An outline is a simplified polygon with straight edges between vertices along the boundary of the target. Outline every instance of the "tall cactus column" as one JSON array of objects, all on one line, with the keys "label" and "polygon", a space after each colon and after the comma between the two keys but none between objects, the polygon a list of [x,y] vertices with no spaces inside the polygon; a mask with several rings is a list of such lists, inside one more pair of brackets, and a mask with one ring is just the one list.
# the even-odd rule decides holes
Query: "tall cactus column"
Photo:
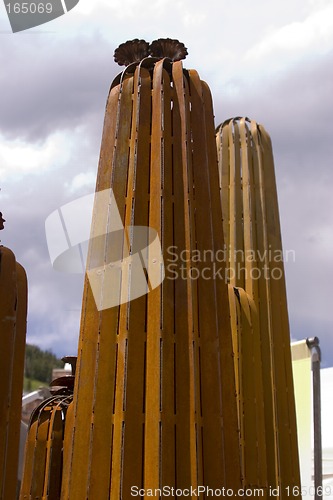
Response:
[{"label": "tall cactus column", "polygon": [[22,266],[16,262],[15,256],[10,249],[0,246],[0,382],[0,498],[4,500],[13,500],[16,496],[19,450],[19,444],[23,381],[27,306],[27,280],[25,272]]},{"label": "tall cactus column", "polygon": [[[226,245],[229,251],[228,265],[230,270],[230,285],[236,289],[236,302],[244,312],[244,304],[248,302],[250,307],[247,321],[254,326],[241,332],[239,328],[240,322],[234,311],[233,317],[239,386],[239,401],[245,402],[240,411],[242,447],[251,451],[243,454],[245,474],[245,482],[249,483],[256,472],[253,468],[251,447],[256,440],[261,454],[265,453],[266,459],[268,487],[279,488],[279,498],[288,498],[292,487],[300,485],[295,408],[287,304],[277,194],[271,141],[264,127],[246,118],[236,118],[225,121],[217,130],[223,223]],[[260,405],[246,405],[246,402],[255,401],[254,387],[259,388],[256,379],[260,382],[262,396]],[[249,371],[249,349],[245,347],[250,338],[253,350],[252,361],[253,369]],[[230,305],[234,310],[235,294],[230,293]],[[262,473],[259,466],[256,474]]]},{"label": "tall cactus column", "polygon": [[[97,195],[110,189],[110,200],[102,210],[96,196],[92,232],[101,236],[91,239],[88,260],[88,276],[98,264],[101,281],[100,303],[96,303],[90,279],[86,279],[83,303],[76,383],[70,423],[66,430],[62,499],[130,499],[132,487],[148,489],[167,487],[188,488],[204,485],[214,488],[228,487],[236,491],[241,484],[236,397],[227,287],[223,279],[213,279],[214,257],[208,262],[192,262],[191,253],[209,251],[211,256],[223,247],[215,138],[211,97],[208,88],[195,71],[185,71],[180,60],[187,52],[180,42],[160,39],[150,45],[148,58],[148,44],[138,40],[121,45],[115,55],[128,66],[112,85],[107,104],[97,182]],[[165,280],[158,286],[151,286],[150,280],[160,263],[148,246],[146,262],[149,293],[132,300],[121,300],[132,288],[133,275],[130,268],[122,267],[120,280],[109,281],[109,270],[114,262],[134,255],[140,245],[136,240],[136,226],[147,226],[159,235],[165,267]],[[115,199],[124,231],[110,231],[108,212]],[[120,303],[107,308],[105,302],[112,284],[120,287]]]}]

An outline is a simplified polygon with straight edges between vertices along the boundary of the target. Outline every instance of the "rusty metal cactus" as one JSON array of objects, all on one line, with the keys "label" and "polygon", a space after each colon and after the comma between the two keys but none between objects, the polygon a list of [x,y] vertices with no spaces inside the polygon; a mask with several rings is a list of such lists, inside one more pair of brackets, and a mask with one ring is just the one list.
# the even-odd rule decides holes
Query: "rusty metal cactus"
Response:
[{"label": "rusty metal cactus", "polygon": [[[281,243],[274,171],[270,140],[264,128],[246,119],[227,120],[217,131],[217,149],[210,90],[194,70],[184,70],[181,61],[188,53],[183,43],[166,38],[149,43],[136,39],[122,44],[115,52],[115,61],[127,67],[113,81],[107,101],[83,301],[77,366],[73,397],[68,394],[74,378],[59,381],[68,385],[37,410],[32,417],[26,451],[26,463],[21,498],[59,498],[63,500],[130,499],[133,487],[152,492],[166,487],[184,490],[200,486],[220,490],[227,487],[236,497],[240,488],[260,488],[265,499],[271,488],[280,488],[278,498],[288,497],[285,486],[300,486],[283,262],[277,262],[280,280],[255,279],[250,271],[271,262],[246,258],[246,252],[281,251]],[[133,262],[138,254],[141,262],[140,272],[145,278],[146,292],[133,296],[133,284],[139,276]],[[149,228],[157,237],[163,259],[159,258],[148,231],[143,249],[136,227]],[[225,242],[228,249],[226,263],[216,257],[225,254]],[[109,296],[118,300],[107,306]],[[114,222],[115,206],[119,224]],[[202,490],[198,498],[207,498]],[[106,203],[99,202],[102,193]],[[161,278],[157,285],[152,278]]]},{"label": "rusty metal cactus", "polygon": [[[223,248],[223,240],[212,102],[209,89],[194,70],[184,71],[180,61],[171,62],[170,51],[167,59],[145,58],[135,66],[131,65],[112,85],[107,105],[97,182],[97,192],[112,188],[125,229],[131,225],[152,227],[158,233],[166,266],[166,275],[162,284],[136,300],[98,311],[88,278],[85,282],[76,384],[74,392],[72,442],[64,473],[62,499],[101,498],[129,498],[132,485],[152,489],[165,486],[183,488],[204,484],[212,488],[224,486],[237,490],[241,485],[235,382],[227,287],[223,279],[213,280],[182,278],[170,279],[167,266],[169,248],[175,247],[178,253],[209,250],[213,253]],[[105,228],[105,239],[91,242],[90,256],[96,256],[93,246],[100,245],[100,255],[106,255],[105,266],[112,260],[111,250],[117,246],[117,236]],[[93,225],[108,219],[95,209]],[[121,285],[123,291],[129,287],[130,275],[123,274]],[[186,264],[188,273],[193,263],[189,260]]]},{"label": "rusty metal cactus", "polygon": [[230,304],[235,353],[243,467],[245,482],[249,485],[264,480],[272,488],[279,488],[279,498],[288,498],[287,486],[300,484],[296,423],[288,318],[282,248],[277,197],[271,141],[263,126],[247,118],[235,118],[225,121],[217,130],[217,147],[218,151],[223,223],[230,275]]},{"label": "rusty metal cactus", "polygon": [[23,380],[27,307],[27,280],[25,272],[22,266],[16,262],[15,256],[10,249],[0,246],[0,376],[1,383],[0,388],[0,498],[5,500],[14,499],[16,495],[18,466],[19,445],[21,414],[21,404],[23,388]]}]

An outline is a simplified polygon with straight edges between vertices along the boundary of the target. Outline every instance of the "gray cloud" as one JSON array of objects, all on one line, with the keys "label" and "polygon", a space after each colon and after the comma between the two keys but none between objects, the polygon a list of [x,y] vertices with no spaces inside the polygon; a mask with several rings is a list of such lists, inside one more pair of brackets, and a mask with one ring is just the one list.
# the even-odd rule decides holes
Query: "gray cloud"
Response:
[{"label": "gray cloud", "polygon": [[4,43],[0,57],[1,66],[7,69],[0,75],[0,92],[2,96],[2,106],[0,118],[0,132],[9,138],[19,138],[29,141],[41,141],[49,134],[62,129],[72,129],[92,120],[95,121],[104,108],[107,94],[110,83],[118,71],[113,61],[113,47],[99,34],[85,36],[56,38],[53,34],[48,35],[42,34],[30,38],[27,44],[22,44],[22,36],[3,37]]},{"label": "gray cloud", "polygon": [[[100,136],[103,118],[103,110],[100,111],[98,128],[87,121],[87,125],[73,130],[68,142],[67,162],[62,161],[65,152],[59,151],[59,159],[55,158],[52,166],[45,170],[32,170],[27,173],[21,171],[15,175],[9,173],[1,183],[2,192],[1,209],[5,215],[6,223],[5,228],[1,235],[2,244],[11,248],[14,252],[18,261],[25,267],[28,277],[29,290],[28,341],[52,350],[59,355],[63,355],[76,352],[78,336],[80,312],[83,288],[83,276],[60,273],[53,270],[48,253],[45,231],[45,221],[51,212],[78,197],[94,191],[99,153]],[[88,174],[83,176],[83,182],[78,182],[81,174]],[[92,134],[94,139],[89,140]]]}]

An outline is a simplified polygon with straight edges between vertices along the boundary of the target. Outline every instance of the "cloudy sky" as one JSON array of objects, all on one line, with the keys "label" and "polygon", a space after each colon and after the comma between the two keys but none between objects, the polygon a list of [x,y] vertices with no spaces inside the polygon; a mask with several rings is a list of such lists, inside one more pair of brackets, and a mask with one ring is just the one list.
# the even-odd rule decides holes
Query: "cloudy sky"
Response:
[{"label": "cloudy sky", "polygon": [[45,218],[60,206],[94,191],[105,103],[110,83],[120,69],[113,61],[113,50],[124,41],[138,37],[149,41],[161,37],[175,37],[184,42],[190,52],[184,66],[196,69],[212,90],[217,124],[232,116],[249,116],[265,126],[273,141],[284,248],[295,250],[296,260],[286,264],[289,309],[292,339],[301,339],[315,335],[320,338],[324,366],[333,366],[332,273],[333,240],[332,227],[333,202],[332,189],[333,143],[329,126],[333,115],[333,4],[331,0],[240,0],[233,2],[222,0],[157,0],[153,2],[138,0],[80,0],[79,4],[67,14],[42,26],[12,35],[4,5],[0,5],[0,101],[0,208],[8,222],[0,235],[3,244],[12,248],[27,271],[29,280],[28,342],[53,350],[57,355],[76,354],[83,283],[83,276],[59,273],[53,270],[49,259],[45,235]]}]

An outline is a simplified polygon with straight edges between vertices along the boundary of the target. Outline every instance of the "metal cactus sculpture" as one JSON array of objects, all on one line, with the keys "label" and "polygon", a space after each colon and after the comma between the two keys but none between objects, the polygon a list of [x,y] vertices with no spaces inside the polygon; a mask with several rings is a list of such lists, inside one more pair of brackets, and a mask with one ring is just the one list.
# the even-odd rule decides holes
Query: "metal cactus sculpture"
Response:
[{"label": "metal cactus sculpture", "polygon": [[279,498],[288,498],[290,485],[300,485],[295,410],[287,306],[277,197],[271,141],[264,127],[246,118],[235,118],[224,122],[217,130],[217,140],[224,235],[228,252],[228,266],[230,273],[230,303],[235,352],[235,359],[241,438],[242,458],[245,482],[251,484],[267,474],[266,481],[270,488],[279,488]]},{"label": "metal cactus sculpture", "polygon": [[[8,500],[16,498],[17,483],[21,413],[21,403],[23,388],[23,377],[26,329],[27,301],[27,280],[25,272],[22,266],[16,262],[15,256],[12,251],[4,246],[0,246],[0,378],[1,382],[0,387],[0,499]],[[0,229],[4,229],[2,213],[0,213]]]},{"label": "metal cactus sculpture", "polygon": [[[97,499],[127,500],[134,496],[163,498],[163,490],[189,492],[187,496],[203,499],[224,488],[237,497],[258,487],[264,499],[272,495],[285,498],[292,494],[285,486],[299,486],[299,478],[287,311],[282,261],[275,263],[281,279],[273,281],[251,274],[261,259],[246,259],[247,252],[262,254],[269,273],[273,271],[265,251],[281,249],[281,244],[271,145],[264,129],[245,119],[229,120],[217,132],[217,149],[210,90],[194,70],[184,70],[181,61],[188,52],[178,40],[160,39],[150,43],[136,39],[120,46],[115,53],[115,61],[127,67],[112,83],[106,108],[83,300],[77,368],[73,395],[56,395],[40,407],[32,417],[26,450],[26,463],[20,498],[72,500]],[[225,255],[225,243],[229,250],[227,262],[221,262],[221,255]],[[234,273],[227,284],[227,271]]]},{"label": "metal cactus sculpture", "polygon": [[76,357],[65,356],[62,361],[72,364],[72,374],[54,380],[50,383],[52,396],[41,403],[33,412],[31,416],[26,443],[24,460],[25,464],[20,492],[20,500],[29,499],[44,499],[55,500],[59,499],[62,485],[63,451],[64,445],[65,421],[69,424],[70,420],[67,416],[67,411],[73,399],[73,391]]},{"label": "metal cactus sculpture", "polygon": [[[195,264],[189,258],[185,263],[187,278],[180,277],[181,258],[173,269],[179,273],[174,280],[168,274],[168,249],[172,248],[177,255],[191,255],[194,250],[216,252],[223,249],[223,240],[213,113],[209,89],[194,70],[184,71],[180,59],[187,51],[178,41],[157,40],[150,47],[151,56],[136,60],[136,54],[144,55],[145,42],[137,40],[119,48],[116,54],[118,61],[130,62],[129,52],[134,49],[133,61],[112,84],[107,104],[96,192],[112,189],[131,249],[136,248],[129,226],[149,226],[157,231],[162,247],[166,275],[162,284],[140,298],[105,310],[98,310],[88,278],[85,283],[76,383],[74,392],[72,442],[64,471],[62,499],[131,498],[131,487],[153,491],[164,486],[184,489],[204,485],[214,488],[228,487],[236,491],[241,485],[235,382],[227,287],[224,280],[189,279],[194,265],[200,273],[203,262]],[[123,248],[117,234],[108,232],[108,218],[95,209],[92,228],[105,220],[105,237],[91,242],[90,259],[97,262],[98,251],[106,268],[115,256],[117,246]],[[131,275],[123,269],[121,288],[123,294],[131,285]],[[148,257],[147,276],[155,264]]]}]

